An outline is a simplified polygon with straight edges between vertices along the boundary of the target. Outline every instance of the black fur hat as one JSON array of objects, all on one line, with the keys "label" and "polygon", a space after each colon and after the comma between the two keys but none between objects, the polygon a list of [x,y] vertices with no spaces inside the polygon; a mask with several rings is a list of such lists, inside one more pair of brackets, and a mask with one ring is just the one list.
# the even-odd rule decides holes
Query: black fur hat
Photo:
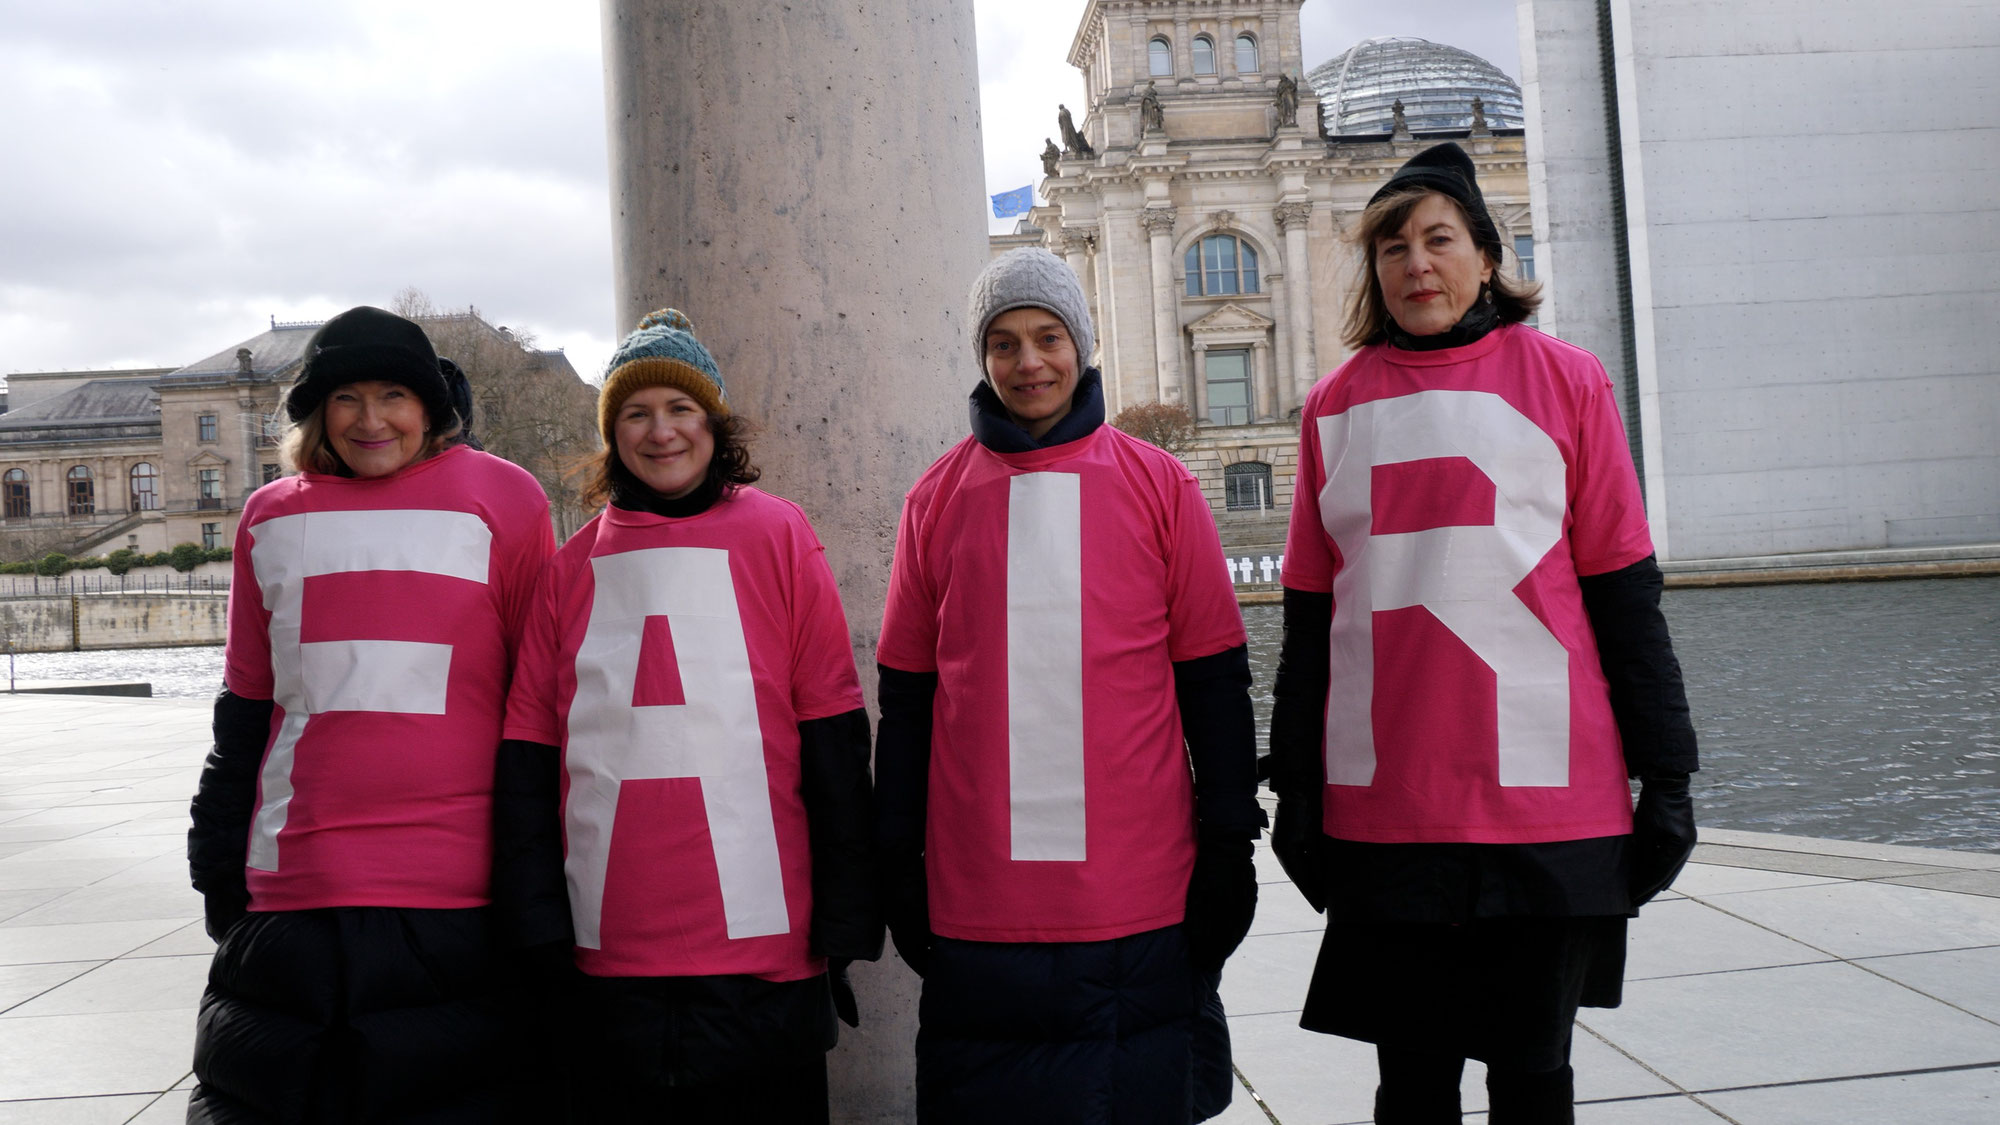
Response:
[{"label": "black fur hat", "polygon": [[378,308],[363,305],[337,315],[321,326],[306,345],[302,371],[286,397],[286,411],[293,422],[300,422],[312,414],[335,388],[354,382],[378,380],[406,385],[424,403],[432,429],[447,429],[457,417],[437,354],[423,330],[414,322]]}]

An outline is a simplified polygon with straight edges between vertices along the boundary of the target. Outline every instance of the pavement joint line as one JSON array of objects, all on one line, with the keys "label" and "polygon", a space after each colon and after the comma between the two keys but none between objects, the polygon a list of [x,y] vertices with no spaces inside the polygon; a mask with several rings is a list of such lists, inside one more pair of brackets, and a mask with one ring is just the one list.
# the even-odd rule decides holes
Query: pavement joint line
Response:
[{"label": "pavement joint line", "polygon": [[1828,1085],[1848,1082],[1996,1069],[2000,1069],[2000,1060],[1989,1061],[1822,1077],[1704,1089],[1688,1092],[1690,1096],[1709,1095],[1810,1086]]},{"label": "pavement joint line", "polygon": [[1249,1095],[1255,1104],[1263,1113],[1272,1125],[1282,1125],[1282,1123],[1241,1070],[1232,1063],[1232,1070],[1238,1082]]}]

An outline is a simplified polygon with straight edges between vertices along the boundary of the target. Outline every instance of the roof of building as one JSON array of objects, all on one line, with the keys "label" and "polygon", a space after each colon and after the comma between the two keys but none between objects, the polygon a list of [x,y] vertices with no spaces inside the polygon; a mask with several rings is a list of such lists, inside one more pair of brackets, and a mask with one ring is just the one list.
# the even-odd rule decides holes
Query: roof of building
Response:
[{"label": "roof of building", "polygon": [[163,385],[208,382],[236,377],[241,369],[240,351],[249,350],[252,378],[260,381],[295,374],[303,356],[305,346],[322,322],[274,322],[268,330],[208,357],[177,369],[161,379]]},{"label": "roof of building", "polygon": [[1471,129],[1473,122],[1472,100],[1479,97],[1490,129],[1522,129],[1524,122],[1521,92],[1517,82],[1480,56],[1448,45],[1410,37],[1369,38],[1308,72],[1307,81],[1318,97],[1329,134],[1384,134],[1392,131],[1394,103],[1399,100],[1404,104],[1406,126],[1413,132]]},{"label": "roof of building", "polygon": [[22,430],[83,423],[122,424],[158,421],[159,415],[158,395],[150,384],[130,380],[98,379],[0,416],[0,430]]}]

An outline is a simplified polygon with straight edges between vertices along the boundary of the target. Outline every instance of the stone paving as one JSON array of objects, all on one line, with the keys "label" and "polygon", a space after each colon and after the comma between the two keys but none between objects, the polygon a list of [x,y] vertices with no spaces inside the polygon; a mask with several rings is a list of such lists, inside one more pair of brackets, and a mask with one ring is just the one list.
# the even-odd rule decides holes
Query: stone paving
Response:
[{"label": "stone paving", "polygon": [[[1909,1123],[1919,1125],[1989,1125],[2000,1120],[2000,855],[1881,846],[1711,830],[1678,887],[1632,925],[1625,1007],[1583,1012],[1575,1042],[1580,1122],[1590,1125]],[[0,695],[0,1125],[82,1125],[179,1122],[184,1114],[196,1006],[211,949],[185,871],[186,804],[208,739],[206,702]],[[1220,1121],[1226,1125],[1343,1125],[1368,1121],[1375,1071],[1370,1047],[1302,1031],[1295,1025],[1321,923],[1261,850],[1262,900],[1256,927],[1228,968],[1224,988],[1244,1090]],[[1483,1073],[1475,1062],[1465,1075],[1467,1121],[1484,1121]]]}]

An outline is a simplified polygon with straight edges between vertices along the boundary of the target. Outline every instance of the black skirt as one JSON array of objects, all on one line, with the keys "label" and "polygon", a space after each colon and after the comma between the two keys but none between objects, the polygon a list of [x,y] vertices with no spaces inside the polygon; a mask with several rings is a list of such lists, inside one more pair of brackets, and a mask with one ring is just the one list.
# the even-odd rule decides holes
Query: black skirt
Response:
[{"label": "black skirt", "polygon": [[1299,1022],[1306,1029],[1374,1043],[1423,1048],[1478,1059],[1496,1067],[1531,1072],[1553,1070],[1567,1061],[1571,1028],[1578,1006],[1615,1007],[1621,1001],[1626,920],[1623,916],[1477,918],[1462,923],[1369,921],[1342,914],[1334,907]]}]

